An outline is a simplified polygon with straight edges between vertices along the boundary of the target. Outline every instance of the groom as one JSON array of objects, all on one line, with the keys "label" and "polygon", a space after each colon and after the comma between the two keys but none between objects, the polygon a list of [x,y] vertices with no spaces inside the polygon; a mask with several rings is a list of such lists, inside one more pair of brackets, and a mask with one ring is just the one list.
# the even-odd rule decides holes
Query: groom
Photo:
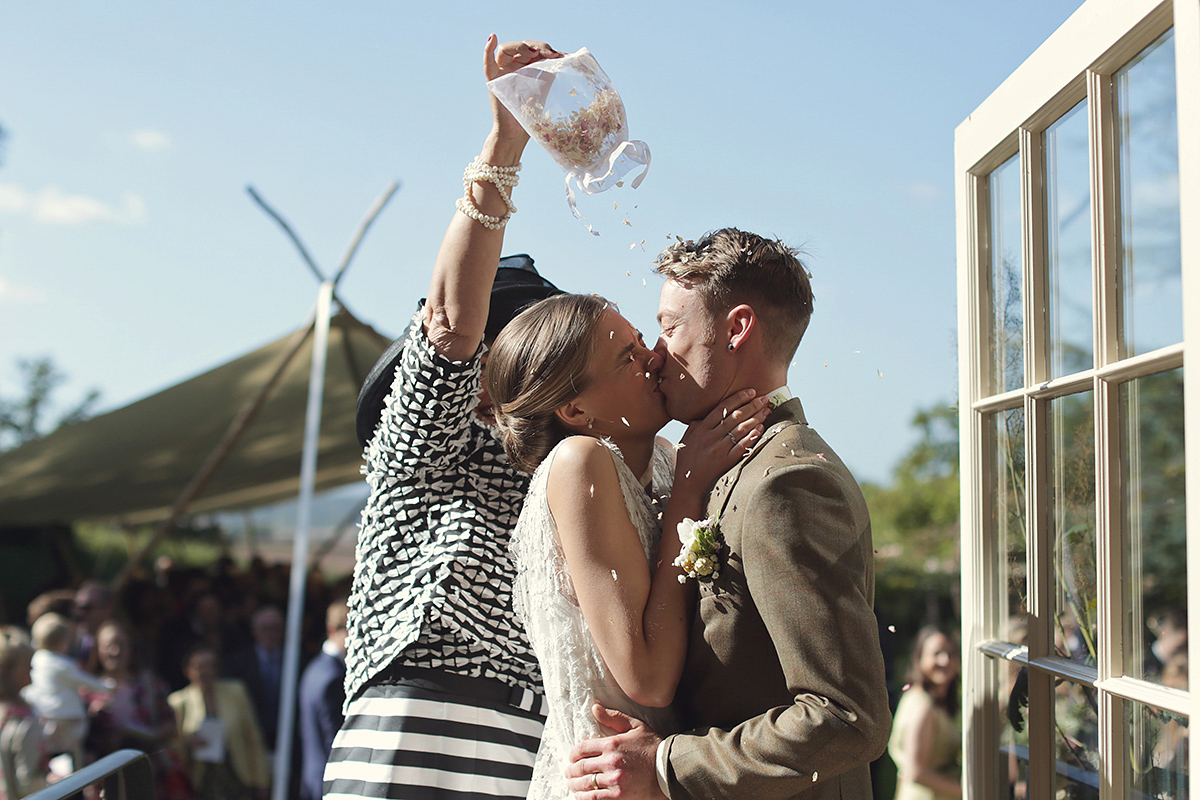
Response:
[{"label": "groom", "polygon": [[659,303],[661,384],[671,416],[684,422],[699,419],[731,392],[748,387],[770,396],[773,408],[763,436],[744,460],[716,483],[707,506],[726,542],[718,580],[700,584],[686,665],[676,697],[684,732],[662,738],[642,722],[596,706],[596,717],[615,735],[578,744],[566,771],[577,800],[620,798],[853,798],[868,800],[872,794],[868,765],[884,751],[891,723],[874,607],[873,548],[867,507],[857,483],[840,459],[807,424],[801,405],[786,387],[787,369],[813,311],[807,272],[791,248],[736,229],[723,229],[664,251],[655,270],[666,278]]}]

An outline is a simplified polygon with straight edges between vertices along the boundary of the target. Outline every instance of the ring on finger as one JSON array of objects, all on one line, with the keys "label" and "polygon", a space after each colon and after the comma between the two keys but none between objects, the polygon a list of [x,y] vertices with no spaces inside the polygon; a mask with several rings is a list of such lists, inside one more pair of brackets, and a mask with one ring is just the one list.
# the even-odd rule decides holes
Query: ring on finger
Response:
[{"label": "ring on finger", "polygon": [[735,436],[734,431],[731,431],[726,434],[730,439],[732,443],[736,445],[739,442]]},{"label": "ring on finger", "polygon": [[592,790],[598,790],[599,786],[598,781],[598,777],[599,773],[592,773]]}]

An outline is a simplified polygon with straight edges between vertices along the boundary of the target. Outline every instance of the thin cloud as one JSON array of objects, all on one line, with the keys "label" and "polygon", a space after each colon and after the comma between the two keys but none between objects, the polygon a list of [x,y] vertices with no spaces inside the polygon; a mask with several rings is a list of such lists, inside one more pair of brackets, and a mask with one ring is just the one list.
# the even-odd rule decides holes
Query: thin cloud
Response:
[{"label": "thin cloud", "polygon": [[165,132],[153,129],[141,129],[132,134],[132,143],[138,148],[147,152],[159,152],[169,149],[172,145],[172,140]]},{"label": "thin cloud", "polygon": [[42,294],[37,290],[15,284],[0,276],[0,301],[32,302],[36,302],[42,299]]},{"label": "thin cloud", "polygon": [[18,214],[23,212],[29,207],[31,200],[29,194],[18,186],[11,184],[0,184],[0,214]]},{"label": "thin cloud", "polygon": [[919,181],[906,184],[903,188],[903,192],[912,199],[929,201],[941,199],[942,193],[942,187],[936,183],[930,182]]},{"label": "thin cloud", "polygon": [[15,215],[27,214],[36,221],[47,224],[72,226],[96,222],[135,225],[143,223],[146,217],[146,204],[141,197],[133,193],[125,193],[120,203],[112,204],[86,195],[66,193],[54,185],[34,194],[14,184],[0,184],[0,214]]}]

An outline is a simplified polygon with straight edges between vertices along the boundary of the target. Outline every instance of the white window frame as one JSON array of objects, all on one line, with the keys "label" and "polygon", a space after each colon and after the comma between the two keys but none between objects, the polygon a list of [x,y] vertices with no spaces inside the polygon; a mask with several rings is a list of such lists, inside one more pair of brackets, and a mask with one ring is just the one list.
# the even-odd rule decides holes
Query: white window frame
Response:
[{"label": "white window frame", "polygon": [[[1090,671],[1040,650],[1037,642],[1049,642],[1052,526],[1047,518],[1048,464],[1044,445],[1030,450],[1028,442],[1044,442],[1049,400],[1084,389],[1093,389],[1095,406],[1099,638],[1095,685],[1099,702],[1100,798],[1116,800],[1125,784],[1125,722],[1119,711],[1124,698],[1195,719],[1200,708],[1200,647],[1189,647],[1189,691],[1172,690],[1121,676],[1124,556],[1117,528],[1121,506],[1115,481],[1120,465],[1111,445],[1118,420],[1116,380],[1183,366],[1184,381],[1187,517],[1188,617],[1200,621],[1200,363],[1184,358],[1189,343],[1200,342],[1200,0],[1088,0],[955,131],[962,538],[964,791],[968,798],[991,798],[1001,781],[997,773],[1001,701],[996,695],[998,669],[1007,661],[1031,663],[1030,712],[1051,707],[1054,675],[1092,682]],[[1115,275],[1116,202],[1105,194],[1101,173],[1115,168],[1114,132],[1099,125],[1113,105],[1111,75],[1169,28],[1174,30],[1179,158],[1183,311],[1183,342],[1118,362],[1115,337],[1116,291],[1101,275]],[[1041,132],[1086,96],[1088,103],[1092,182],[1093,291],[1097,334],[1094,369],[1047,381],[1043,301],[1044,238],[1041,180]],[[991,395],[989,345],[990,298],[988,294],[987,175],[1017,152],[1021,153],[1026,388]],[[1033,653],[1004,644],[998,544],[987,539],[995,469],[985,424],[992,412],[1019,407],[1025,412],[1029,629]],[[1028,797],[1052,797],[1054,774],[1048,769],[1029,773]],[[1048,728],[1030,724],[1030,752],[1053,752]],[[1200,747],[1190,747],[1189,774],[1200,775]]]}]

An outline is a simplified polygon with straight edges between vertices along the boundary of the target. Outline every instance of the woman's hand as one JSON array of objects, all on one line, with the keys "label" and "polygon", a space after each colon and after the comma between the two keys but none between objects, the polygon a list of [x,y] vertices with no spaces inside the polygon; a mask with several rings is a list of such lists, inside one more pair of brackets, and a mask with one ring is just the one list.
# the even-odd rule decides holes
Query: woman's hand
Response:
[{"label": "woman's hand", "polygon": [[[496,34],[491,34],[488,38],[485,50],[484,65],[485,79],[490,81],[533,63],[543,60],[565,56],[544,42],[528,40],[498,44]],[[523,142],[528,139],[528,135],[520,124],[495,96],[489,92],[494,121],[494,128],[498,137],[519,140]]]},{"label": "woman's hand", "polygon": [[674,492],[685,486],[706,494],[717,479],[736,464],[762,435],[763,422],[770,411],[768,397],[756,397],[753,389],[745,389],[734,393],[723,400],[704,419],[691,423],[682,438],[678,450]]}]

